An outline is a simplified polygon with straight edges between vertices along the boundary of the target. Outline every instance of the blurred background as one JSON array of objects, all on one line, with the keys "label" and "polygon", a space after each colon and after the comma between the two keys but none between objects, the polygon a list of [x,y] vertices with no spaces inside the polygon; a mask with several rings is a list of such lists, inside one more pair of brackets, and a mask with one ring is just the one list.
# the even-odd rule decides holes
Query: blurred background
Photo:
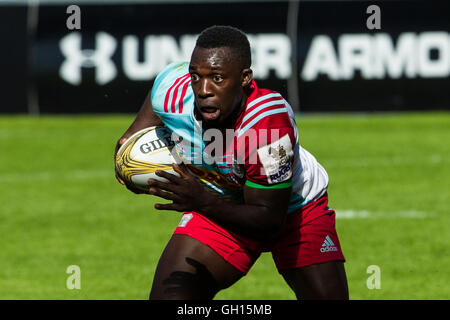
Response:
[{"label": "blurred background", "polygon": [[[197,35],[208,26],[223,24],[238,27],[248,34],[252,49],[252,67],[258,86],[280,91],[294,108],[300,130],[300,143],[318,159],[330,175],[329,204],[337,213],[337,227],[345,257],[351,299],[450,299],[450,219],[448,205],[450,190],[450,30],[450,1],[326,1],[114,0],[110,1],[0,0],[0,285],[0,299],[147,299],[158,259],[180,218],[178,213],[158,212],[152,208],[157,199],[128,191],[114,179],[113,154],[116,141],[129,126],[149,91],[158,72],[172,61],[189,60]],[[277,271],[269,253],[264,253],[246,277],[217,295],[216,299],[296,299]]]},{"label": "blurred background", "polygon": [[[1,113],[73,113],[136,112],[159,70],[172,61],[189,60],[196,37],[207,25],[228,24],[240,28],[248,34],[252,43],[255,77],[263,87],[270,87],[286,96],[297,111],[312,112],[337,111],[395,111],[448,109],[450,105],[449,75],[450,69],[449,1],[289,1],[147,0],[111,1],[1,0],[0,4],[1,34],[3,41],[1,53]],[[79,29],[70,30],[67,25],[73,12],[66,9],[74,3],[80,10]],[[379,9],[379,29],[369,29],[367,24],[375,11],[366,11],[374,3]]]}]

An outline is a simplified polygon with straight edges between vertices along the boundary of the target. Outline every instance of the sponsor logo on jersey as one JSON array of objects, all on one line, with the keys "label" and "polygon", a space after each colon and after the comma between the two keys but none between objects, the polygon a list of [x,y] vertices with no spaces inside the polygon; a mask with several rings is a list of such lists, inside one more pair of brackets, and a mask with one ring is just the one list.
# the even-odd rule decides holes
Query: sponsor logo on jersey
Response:
[{"label": "sponsor logo on jersey", "polygon": [[262,174],[267,176],[269,184],[279,183],[290,179],[292,175],[292,162],[294,154],[292,149],[292,145],[289,136],[287,134],[280,139],[268,145],[259,148],[257,152],[264,171]]},{"label": "sponsor logo on jersey", "polygon": [[286,180],[290,178],[291,172],[291,163],[289,162],[279,168],[278,172],[269,176],[269,180],[273,181],[274,182],[281,182]]}]

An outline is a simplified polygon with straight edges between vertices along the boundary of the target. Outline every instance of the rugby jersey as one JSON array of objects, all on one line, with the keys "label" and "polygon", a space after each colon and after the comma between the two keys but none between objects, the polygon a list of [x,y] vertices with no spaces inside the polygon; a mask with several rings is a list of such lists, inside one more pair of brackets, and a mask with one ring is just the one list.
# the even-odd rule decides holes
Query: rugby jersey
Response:
[{"label": "rugby jersey", "polygon": [[189,62],[177,62],[169,65],[159,73],[154,83],[151,94],[151,100],[154,111],[172,132],[177,154],[199,180],[222,196],[238,201],[243,201],[242,189],[244,185],[256,188],[285,188],[292,185],[292,194],[288,212],[291,213],[306,204],[319,198],[326,192],[328,185],[328,175],[324,169],[311,154],[298,144],[298,130],[292,108],[278,92],[258,87],[255,81],[251,82],[245,108],[236,121],[233,128],[217,130],[203,130],[201,122],[194,117],[195,99],[188,70]]}]

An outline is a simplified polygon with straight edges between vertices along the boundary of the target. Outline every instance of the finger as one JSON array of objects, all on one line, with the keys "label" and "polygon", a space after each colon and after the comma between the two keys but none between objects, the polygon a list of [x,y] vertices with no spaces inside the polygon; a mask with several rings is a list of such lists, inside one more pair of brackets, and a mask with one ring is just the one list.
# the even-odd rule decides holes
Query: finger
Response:
[{"label": "finger", "polygon": [[183,211],[179,205],[174,203],[169,203],[171,204],[155,204],[155,209],[160,210],[165,210],[178,211],[183,212]]},{"label": "finger", "polygon": [[189,178],[191,176],[187,169],[187,167],[183,164],[177,165],[179,164],[172,164],[174,171],[178,173],[183,178]]},{"label": "finger", "polygon": [[120,176],[117,171],[116,169],[115,172],[115,177],[118,182],[123,185],[125,185],[125,183]]},{"label": "finger", "polygon": [[169,192],[165,192],[160,189],[152,187],[149,190],[149,194],[152,195],[157,196],[164,199],[169,200],[171,200],[175,202],[180,200],[179,196],[176,195],[176,194]]},{"label": "finger", "polygon": [[125,183],[116,173],[116,179],[120,184],[125,185]]},{"label": "finger", "polygon": [[114,155],[115,157],[117,153],[121,146],[126,142],[127,138],[123,137],[124,138],[120,138],[117,142],[115,147],[115,151]]},{"label": "finger", "polygon": [[150,178],[148,181],[149,186],[172,192],[175,192],[176,190],[176,185],[175,185],[172,183],[168,183]]},{"label": "finger", "polygon": [[124,182],[127,189],[136,194],[148,194],[148,191],[145,191],[141,189],[137,188],[134,186],[128,183]]},{"label": "finger", "polygon": [[169,173],[164,171],[158,170],[154,173],[158,176],[166,178],[168,180],[174,184],[179,184],[180,180],[180,178],[175,175]]}]

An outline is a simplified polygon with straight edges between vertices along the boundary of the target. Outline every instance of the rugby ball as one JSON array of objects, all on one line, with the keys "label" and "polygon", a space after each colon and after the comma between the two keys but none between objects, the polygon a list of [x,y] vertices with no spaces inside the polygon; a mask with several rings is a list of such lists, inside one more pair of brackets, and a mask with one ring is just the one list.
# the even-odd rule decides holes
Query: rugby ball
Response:
[{"label": "rugby ball", "polygon": [[116,170],[121,178],[127,183],[141,190],[146,191],[149,189],[148,180],[150,178],[160,181],[168,182],[166,178],[160,177],[154,173],[158,170],[164,171],[179,176],[172,168],[172,164],[181,162],[172,153],[174,143],[171,138],[172,133],[167,127],[153,126],[141,130],[135,133],[125,141],[116,154],[115,164]]}]

